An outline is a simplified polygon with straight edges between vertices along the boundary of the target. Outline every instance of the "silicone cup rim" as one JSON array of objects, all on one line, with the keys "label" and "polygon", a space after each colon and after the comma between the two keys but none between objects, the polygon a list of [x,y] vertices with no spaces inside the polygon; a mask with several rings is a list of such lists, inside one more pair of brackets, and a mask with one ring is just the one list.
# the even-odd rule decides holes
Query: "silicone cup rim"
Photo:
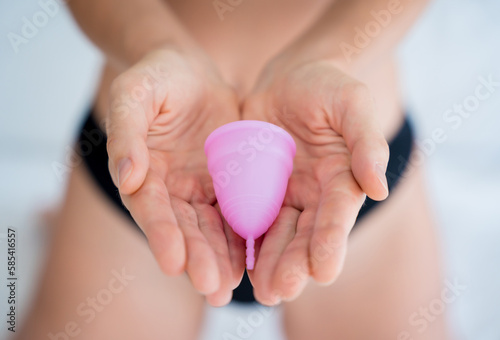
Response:
[{"label": "silicone cup rim", "polygon": [[[263,129],[265,128],[270,129],[272,126],[272,131],[276,133],[282,137],[291,152],[293,162],[296,152],[296,145],[292,136],[287,131],[280,127],[269,122],[253,120],[245,120],[241,121],[236,121],[221,126],[213,131],[207,138],[204,145],[204,151],[208,158],[208,151],[214,141],[229,132],[246,129]],[[248,270],[253,270],[255,263],[255,252],[253,236],[249,236],[246,240],[245,264]]]},{"label": "silicone cup rim", "polygon": [[269,128],[270,125],[273,126],[273,132],[277,133],[283,137],[289,147],[292,154],[292,158],[295,157],[296,151],[296,146],[295,142],[292,137],[287,131],[280,127],[271,123],[263,121],[253,120],[242,120],[225,124],[219,127],[212,132],[207,138],[204,145],[204,149],[206,156],[209,152],[207,151],[214,140],[220,137],[224,134],[231,131],[231,132],[242,129],[257,128]]}]

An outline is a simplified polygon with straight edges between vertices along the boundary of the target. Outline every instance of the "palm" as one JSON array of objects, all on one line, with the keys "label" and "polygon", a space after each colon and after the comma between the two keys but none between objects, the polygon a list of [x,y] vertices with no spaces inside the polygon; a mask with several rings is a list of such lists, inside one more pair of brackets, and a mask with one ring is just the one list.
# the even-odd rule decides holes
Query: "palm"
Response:
[{"label": "palm", "polygon": [[150,128],[146,142],[150,153],[150,169],[160,175],[166,184],[169,194],[191,204],[203,203],[211,205],[215,203],[215,197],[212,188],[212,181],[208,172],[204,152],[204,142],[208,135],[219,126],[238,119],[232,108],[221,105],[220,107],[213,107],[210,111],[203,106],[199,111],[191,113],[185,117],[173,117],[169,115],[169,111],[173,111],[177,109],[169,109],[159,114]]},{"label": "palm", "polygon": [[[199,111],[182,119],[174,119],[179,123],[169,122],[168,113],[160,114],[153,123],[148,134],[147,143],[150,153],[150,171],[157,173],[165,183],[176,220],[183,233],[186,244],[187,258],[186,269],[194,284],[201,291],[205,291],[203,285],[218,271],[221,279],[227,282],[218,293],[207,295],[209,302],[218,305],[227,302],[227,293],[237,285],[243,273],[244,247],[242,241],[221,218],[214,194],[212,180],[208,172],[204,150],[204,142],[208,135],[219,126],[238,119],[236,111],[226,103],[218,105],[213,93],[210,97],[212,101],[211,105],[202,106]],[[204,238],[204,242],[199,241]]]},{"label": "palm", "polygon": [[[277,294],[281,296],[292,297],[299,293],[307,278],[311,273],[313,263],[328,262],[330,270],[325,276],[335,276],[342,264],[343,256],[343,249],[337,249],[342,242],[336,235],[342,236],[345,230],[335,230],[335,216],[339,216],[339,222],[345,216],[353,222],[364,199],[364,195],[353,177],[350,166],[350,154],[342,137],[332,132],[325,122],[315,122],[320,129],[329,132],[324,134],[320,133],[303,138],[310,133],[304,125],[291,119],[282,123],[283,127],[291,133],[297,145],[297,151],[294,163],[294,167],[279,217],[262,240],[255,271],[250,275],[255,288],[255,294],[264,303],[273,303],[269,295]],[[315,252],[314,246],[318,246],[317,242],[312,242],[313,236],[318,240],[325,240],[324,249],[330,245],[332,258],[321,252]],[[317,223],[318,212],[322,208],[321,217],[328,225]],[[270,121],[273,117],[265,118]],[[324,273],[318,272],[319,276]]]},{"label": "palm", "polygon": [[[163,271],[170,275],[176,275],[186,271],[195,289],[207,296],[208,302],[214,305],[222,305],[229,302],[231,293],[242,277],[244,252],[242,241],[221,219],[215,199],[203,149],[206,137],[216,128],[239,118],[236,96],[231,89],[221,82],[214,72],[206,71],[206,65],[193,64],[176,52],[160,51],[130,69],[114,89],[114,97],[118,99],[117,108],[124,108],[122,99],[132,90],[145,83],[152,89],[134,110],[125,111],[133,114],[118,115],[118,110],[112,110],[110,142],[108,148],[111,170],[117,165],[116,157],[121,143],[129,143],[129,157],[134,158],[133,170],[119,186],[122,200],[146,235],[151,249]],[[160,78],[153,88],[148,71],[153,65],[160,65],[163,70],[156,76]],[[131,136],[140,136],[134,143],[129,140]]]},{"label": "palm", "polygon": [[[323,184],[333,180],[336,177],[351,172],[350,163],[350,153],[342,136],[332,131],[327,122],[312,122],[318,126],[320,131],[325,131],[325,133],[318,133],[308,138],[300,137],[308,134],[307,127],[295,121],[290,121],[285,123],[285,127],[293,136],[297,146],[297,151],[294,163],[294,169],[290,178],[287,192],[285,197],[284,206],[289,206],[299,210],[302,210],[318,206],[322,191],[326,189]],[[349,191],[349,187],[355,183],[341,182],[335,190],[344,190]],[[350,179],[354,180],[351,175]]]},{"label": "palm", "polygon": [[244,119],[266,120],[283,127],[292,135],[297,145],[297,151],[294,164],[283,206],[277,219],[257,246],[258,253],[255,269],[250,275],[256,296],[262,303],[275,304],[277,297],[292,298],[298,295],[311,274],[318,282],[331,282],[340,272],[345,254],[346,239],[364,200],[365,196],[354,176],[351,166],[352,155],[342,132],[344,122],[343,113],[350,110],[348,103],[336,98],[341,98],[350,85],[343,75],[316,68],[312,70],[301,70],[290,79],[273,84],[270,90],[256,94],[245,103]]}]

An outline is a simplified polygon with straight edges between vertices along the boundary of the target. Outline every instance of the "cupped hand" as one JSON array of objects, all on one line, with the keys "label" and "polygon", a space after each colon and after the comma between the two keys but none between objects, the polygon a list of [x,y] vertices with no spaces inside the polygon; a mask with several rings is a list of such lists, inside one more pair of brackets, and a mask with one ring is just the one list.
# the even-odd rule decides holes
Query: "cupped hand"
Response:
[{"label": "cupped hand", "polygon": [[297,145],[297,152],[284,203],[277,219],[256,247],[256,262],[254,270],[249,273],[256,297],[261,303],[270,305],[297,297],[305,286],[309,277],[322,284],[332,283],[341,271],[346,253],[347,240],[366,195],[375,200],[384,200],[388,194],[385,172],[389,155],[388,146],[377,124],[373,101],[366,86],[343,72],[331,61],[316,61],[285,69],[269,68],[261,77],[254,92],[244,103],[243,118],[269,121],[282,127],[292,135]]},{"label": "cupped hand", "polygon": [[219,126],[239,118],[238,101],[234,92],[222,82],[215,69],[205,56],[194,56],[169,48],[154,50],[132,67],[116,78],[111,87],[111,107],[107,122],[109,169],[114,182],[118,188],[123,202],[148,239],[150,248],[162,270],[168,275],[178,275],[186,271],[194,287],[207,297],[207,302],[219,306],[230,302],[232,291],[240,282],[244,268],[244,245],[242,240],[223,222],[217,209],[211,179],[209,175],[203,150],[204,142],[209,133]]}]

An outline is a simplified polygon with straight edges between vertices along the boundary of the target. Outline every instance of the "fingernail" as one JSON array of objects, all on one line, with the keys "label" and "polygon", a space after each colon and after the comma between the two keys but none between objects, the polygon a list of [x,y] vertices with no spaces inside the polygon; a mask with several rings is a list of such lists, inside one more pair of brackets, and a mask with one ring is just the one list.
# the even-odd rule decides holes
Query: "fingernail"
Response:
[{"label": "fingernail", "polygon": [[277,305],[281,303],[282,302],[282,298],[281,296],[282,294],[280,290],[276,290],[272,292],[273,300],[273,305]]},{"label": "fingernail", "polygon": [[132,168],[132,163],[130,159],[128,158],[123,158],[125,159],[121,159],[118,163],[118,179],[119,187],[123,186],[122,185],[129,176],[131,172]]},{"label": "fingernail", "polygon": [[376,167],[376,173],[378,178],[380,182],[384,187],[386,191],[388,191],[388,187],[386,175],[385,174],[386,170],[384,166],[380,163],[376,163],[375,169]]}]

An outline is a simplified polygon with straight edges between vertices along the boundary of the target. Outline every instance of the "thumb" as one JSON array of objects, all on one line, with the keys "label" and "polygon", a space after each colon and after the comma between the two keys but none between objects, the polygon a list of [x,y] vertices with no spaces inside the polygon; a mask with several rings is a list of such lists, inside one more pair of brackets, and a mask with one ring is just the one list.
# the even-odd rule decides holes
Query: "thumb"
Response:
[{"label": "thumb", "polygon": [[126,95],[121,94],[118,99],[112,100],[112,105],[106,126],[108,138],[107,143],[107,148],[109,159],[109,170],[114,183],[119,190],[120,194],[130,195],[139,189],[144,182],[149,166],[149,151],[146,144],[148,125],[144,107],[144,102],[131,101]]},{"label": "thumb", "polygon": [[360,88],[364,90],[355,91],[353,96],[345,103],[346,107],[342,121],[342,134],[352,155],[351,162],[351,166],[354,177],[364,192],[373,200],[384,200],[388,195],[388,188],[386,176],[385,174],[389,157],[389,148],[384,136],[379,127],[374,110],[374,105],[369,93],[365,87]]},{"label": "thumb", "polygon": [[144,139],[140,136],[123,133],[111,133],[108,138],[107,148],[109,157],[109,170],[114,183],[121,194],[130,195],[139,189],[143,183],[145,179],[149,165],[149,153]]}]

